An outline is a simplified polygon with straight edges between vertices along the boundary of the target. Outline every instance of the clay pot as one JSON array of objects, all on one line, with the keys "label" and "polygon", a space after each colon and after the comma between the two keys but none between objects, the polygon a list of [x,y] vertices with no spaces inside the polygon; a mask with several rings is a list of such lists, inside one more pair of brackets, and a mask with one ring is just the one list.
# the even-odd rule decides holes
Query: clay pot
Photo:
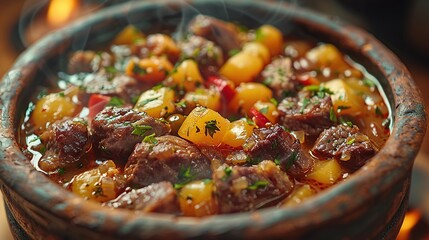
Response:
[{"label": "clay pot", "polygon": [[[187,238],[243,238],[334,239],[394,239],[399,229],[406,209],[412,165],[425,133],[426,125],[426,113],[420,93],[406,68],[388,49],[366,32],[332,18],[292,6],[260,1],[169,1],[136,1],[112,7],[48,36],[27,50],[3,79],[0,86],[1,107],[0,114],[0,181],[15,236],[39,239],[65,238],[69,239],[152,238],[174,239]],[[240,22],[254,28],[265,22],[275,25],[287,33],[293,31],[304,32],[322,41],[331,42],[364,66],[379,79],[393,113],[393,125],[391,136],[378,154],[346,181],[331,188],[295,207],[281,208],[269,208],[249,213],[241,213],[202,218],[189,218],[158,214],[139,214],[126,210],[104,208],[95,203],[87,201],[62,188],[34,169],[17,144],[18,128],[29,100],[29,96],[40,79],[49,76],[51,66],[65,61],[67,52],[97,45],[110,39],[129,22],[147,29],[161,23],[168,27],[182,26],[197,13],[207,14],[223,19]]]}]

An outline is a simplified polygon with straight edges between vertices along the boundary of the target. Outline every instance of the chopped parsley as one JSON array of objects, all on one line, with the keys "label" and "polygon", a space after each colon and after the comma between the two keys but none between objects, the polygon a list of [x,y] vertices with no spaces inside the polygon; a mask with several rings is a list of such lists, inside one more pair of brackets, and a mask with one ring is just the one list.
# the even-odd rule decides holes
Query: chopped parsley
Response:
[{"label": "chopped parsley", "polygon": [[312,92],[313,97],[315,95],[319,97],[319,98],[323,98],[327,95],[332,95],[333,93],[330,89],[325,87],[321,85],[311,85],[304,87],[304,91],[305,90]]},{"label": "chopped parsley", "polygon": [[136,63],[135,63],[132,70],[133,73],[139,75],[143,75],[147,74],[147,73],[146,69],[142,68]]},{"label": "chopped parsley", "polygon": [[232,167],[228,166],[230,167],[226,167],[224,170],[225,175],[224,176],[222,179],[225,181],[227,178],[231,176],[232,172]]},{"label": "chopped parsley", "polygon": [[229,51],[228,54],[231,58],[233,56],[240,52],[240,49],[233,49]]},{"label": "chopped parsley", "polygon": [[64,92],[60,92],[59,91],[58,96],[63,97],[65,97],[65,93]]},{"label": "chopped parsley", "polygon": [[270,101],[272,103],[277,107],[278,106],[278,102],[275,98],[271,98]]},{"label": "chopped parsley", "polygon": [[151,134],[147,136],[144,137],[143,142],[153,144],[157,144],[158,142],[158,141],[155,137],[155,133],[154,133],[152,134]]},{"label": "chopped parsley", "polygon": [[176,107],[185,108],[187,107],[187,105],[186,101],[181,101],[176,103],[175,102]]},{"label": "chopped parsley", "polygon": [[218,131],[220,131],[219,127],[217,125],[217,121],[215,120],[211,120],[204,123],[206,124],[205,127],[205,136],[210,135],[213,139],[213,135]]},{"label": "chopped parsley", "polygon": [[249,190],[257,190],[257,189],[266,187],[269,183],[267,181],[259,180],[257,181],[251,185],[249,186],[248,187]]},{"label": "chopped parsley", "polygon": [[152,129],[152,127],[147,125],[140,125],[132,124],[133,130],[131,134],[139,136],[143,136],[145,135],[147,131]]},{"label": "chopped parsley", "polygon": [[159,96],[155,97],[149,98],[147,98],[139,102],[138,103],[138,107],[142,107],[149,103],[153,101],[158,100]]},{"label": "chopped parsley", "polygon": [[274,162],[276,165],[280,165],[281,161],[280,163],[280,159],[276,158],[275,157]]},{"label": "chopped parsley", "polygon": [[354,143],[356,139],[354,138],[352,138],[346,142],[349,146],[350,145]]},{"label": "chopped parsley", "polygon": [[375,114],[379,116],[383,116],[383,112],[381,110],[377,105],[375,109]]},{"label": "chopped parsley", "polygon": [[255,40],[258,41],[262,41],[265,37],[265,36],[261,29],[259,27],[255,32]]},{"label": "chopped parsley", "polygon": [[329,112],[330,117],[329,115],[331,121],[333,122],[337,122],[337,120],[338,122],[337,117],[333,108],[331,106],[330,110],[330,114]]},{"label": "chopped parsley", "polygon": [[194,180],[195,177],[194,174],[191,173],[191,171],[190,167],[185,168],[181,167],[178,174],[179,183],[174,184],[174,188],[176,189],[180,189],[181,188],[193,180]]},{"label": "chopped parsley", "polygon": [[60,167],[60,168],[57,169],[57,173],[61,176],[65,174],[66,170],[65,172],[65,169]]},{"label": "chopped parsley", "polygon": [[306,98],[304,98],[302,102],[302,106],[300,112],[302,114],[303,114],[306,107],[311,103],[310,99]]},{"label": "chopped parsley", "polygon": [[113,74],[118,72],[118,68],[117,70],[116,68],[112,66],[109,66],[105,67],[106,72],[112,74]]},{"label": "chopped parsley", "polygon": [[372,81],[368,79],[364,79],[363,82],[363,84],[369,87],[375,87],[375,83]]},{"label": "chopped parsley", "polygon": [[290,169],[290,166],[291,168],[293,164],[297,161],[298,157],[298,153],[295,151],[294,150],[288,158],[286,162],[285,168],[286,170]]},{"label": "chopped parsley", "polygon": [[248,117],[246,117],[245,120],[248,125],[254,126],[255,124],[255,122],[251,119]]},{"label": "chopped parsley", "polygon": [[342,117],[340,117],[339,120],[341,124],[346,125],[350,127],[353,127],[353,123],[350,121],[348,121]]},{"label": "chopped parsley", "polygon": [[337,110],[343,110],[351,108],[352,107],[348,106],[341,105],[337,107]]},{"label": "chopped parsley", "polygon": [[269,107],[267,106],[262,108],[258,111],[263,114],[267,114],[268,112]]},{"label": "chopped parsley", "polygon": [[124,101],[121,98],[113,96],[108,103],[107,106],[114,106],[119,107],[124,105]]}]

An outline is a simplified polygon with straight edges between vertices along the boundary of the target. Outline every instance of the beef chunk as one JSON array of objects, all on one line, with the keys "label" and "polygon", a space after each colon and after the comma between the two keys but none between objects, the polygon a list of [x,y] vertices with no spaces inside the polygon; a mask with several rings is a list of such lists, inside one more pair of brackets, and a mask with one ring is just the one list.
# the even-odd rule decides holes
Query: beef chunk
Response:
[{"label": "beef chunk", "polygon": [[74,52],[70,59],[68,65],[68,72],[71,74],[86,72],[88,73],[96,71],[103,67],[111,66],[112,62],[113,62],[112,58],[109,54],[105,52],[98,54],[93,51],[81,51]]},{"label": "beef chunk", "polygon": [[158,137],[153,141],[139,143],[130,157],[125,167],[125,173],[128,177],[127,182],[128,186],[134,187],[143,187],[156,182],[165,181],[169,181],[173,183],[182,184],[194,180],[207,178],[211,177],[210,160],[205,157],[196,146],[181,138],[170,135]]},{"label": "beef chunk", "polygon": [[357,169],[366,163],[367,160],[373,156],[376,152],[375,148],[366,135],[360,133],[359,128],[356,126],[351,127],[346,125],[338,125],[325,130],[320,135],[316,141],[314,146],[311,151],[316,156],[322,158],[334,158],[339,160],[345,166],[351,169]]},{"label": "beef chunk", "polygon": [[145,212],[170,213],[179,212],[179,207],[176,192],[171,183],[167,182],[158,182],[160,183],[155,183],[143,188],[132,190],[128,192],[125,192],[113,200],[105,203],[104,205],[115,208],[123,208]]},{"label": "beef chunk", "polygon": [[264,161],[257,165],[246,167],[240,166],[226,167],[222,167],[215,171],[213,175],[213,179],[215,186],[215,195],[217,198],[220,213],[226,213],[250,211],[267,206],[272,206],[286,197],[292,190],[294,186],[294,182],[290,179],[286,173],[282,171],[271,161]]},{"label": "beef chunk", "polygon": [[292,62],[290,58],[281,57],[272,61],[271,63],[266,66],[262,73],[263,80],[266,85],[272,89],[275,97],[279,99],[283,99],[284,97],[296,95],[295,94],[298,90],[299,85],[298,81],[293,78],[292,69]]},{"label": "beef chunk", "polygon": [[109,72],[105,69],[103,69],[96,73],[88,75],[85,79],[82,87],[84,87],[86,92],[90,94],[96,93],[99,94],[118,97],[124,100],[129,103],[131,103],[133,98],[138,97],[142,90],[142,85],[135,79],[131,77],[127,76],[123,74],[113,72]]},{"label": "beef chunk", "polygon": [[230,23],[224,22],[224,21],[207,16],[199,15],[190,22],[189,27],[189,31],[193,34],[207,39],[215,43],[223,49],[225,55],[232,50],[241,48],[241,44],[238,33],[239,32],[236,26]]},{"label": "beef chunk", "polygon": [[142,141],[144,137],[153,134],[158,136],[170,133],[170,127],[168,123],[164,123],[157,119],[149,116],[143,112],[138,112],[132,109],[125,108],[107,107],[95,116],[91,125],[94,141],[94,147],[99,150],[103,156],[115,160],[126,161],[132,152],[136,144]]},{"label": "beef chunk", "polygon": [[209,66],[221,67],[224,62],[222,50],[217,46],[213,42],[201,37],[197,36],[189,36],[186,40],[180,43],[180,47],[182,50],[182,54],[181,58],[185,59],[187,58],[191,58],[198,62],[200,68],[205,68]]},{"label": "beef chunk", "polygon": [[301,91],[298,95],[298,97],[289,97],[284,99],[278,106],[280,122],[283,126],[290,130],[295,131],[303,130],[307,136],[316,137],[325,129],[333,125],[330,115],[333,108],[332,101],[329,95],[322,92],[319,94],[315,94],[308,91]]},{"label": "beef chunk", "polygon": [[293,136],[287,132],[279,125],[276,124],[270,127],[260,128],[253,130],[252,136],[248,138],[243,146],[243,150],[249,157],[249,161],[252,163],[259,162],[263,160],[271,160],[276,162],[283,170],[296,177],[302,176],[309,171],[310,171],[314,163],[312,159],[306,156],[302,150],[300,142]]},{"label": "beef chunk", "polygon": [[87,123],[82,119],[75,118],[77,119],[67,119],[55,122],[41,135],[41,141],[45,144],[47,152],[44,157],[47,160],[51,161],[58,160],[57,167],[62,167],[80,161],[82,157],[90,148],[90,138]]}]

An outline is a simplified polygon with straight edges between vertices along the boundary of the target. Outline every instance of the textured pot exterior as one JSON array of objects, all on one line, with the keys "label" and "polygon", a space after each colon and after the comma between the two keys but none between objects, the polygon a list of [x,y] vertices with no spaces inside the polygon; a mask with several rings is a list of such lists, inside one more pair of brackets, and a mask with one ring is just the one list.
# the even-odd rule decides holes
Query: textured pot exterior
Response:
[{"label": "textured pot exterior", "polygon": [[[421,96],[408,71],[392,53],[367,33],[333,18],[325,17],[309,11],[289,6],[259,1],[171,1],[137,1],[110,8],[47,37],[26,51],[0,83],[0,184],[5,197],[6,205],[17,222],[31,238],[46,239],[48,234],[51,238],[85,239],[136,238],[251,238],[326,239],[393,239],[399,229],[406,207],[412,165],[425,133],[426,125],[426,114]],[[225,215],[197,219],[158,214],[141,215],[125,210],[103,208],[95,203],[85,201],[52,182],[34,169],[21,152],[16,140],[19,121],[35,82],[35,76],[45,68],[45,64],[70,50],[75,50],[110,38],[129,22],[147,27],[162,20],[167,25],[183,26],[185,22],[198,13],[209,14],[223,19],[258,25],[262,23],[270,23],[287,32],[298,28],[335,45],[352,56],[378,78],[386,94],[393,113],[393,130],[384,148],[366,165],[346,181],[327,190],[293,208],[265,209],[256,212]]]}]

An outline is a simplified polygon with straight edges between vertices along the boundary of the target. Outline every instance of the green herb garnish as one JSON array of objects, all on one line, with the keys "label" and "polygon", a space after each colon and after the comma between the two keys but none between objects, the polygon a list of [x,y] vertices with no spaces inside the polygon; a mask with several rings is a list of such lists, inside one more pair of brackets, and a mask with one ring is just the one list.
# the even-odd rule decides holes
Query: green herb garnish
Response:
[{"label": "green herb garnish", "polygon": [[301,108],[300,113],[303,114],[306,107],[311,103],[310,99],[306,98],[304,98],[302,103],[302,107]]},{"label": "green herb garnish", "polygon": [[113,74],[118,72],[118,68],[117,70],[116,68],[112,66],[109,66],[105,67],[106,72],[109,73]]},{"label": "green herb garnish", "polygon": [[158,97],[154,97],[145,99],[139,102],[138,103],[138,107],[142,107],[151,102],[159,99],[159,95]]},{"label": "green herb garnish", "polygon": [[191,173],[191,171],[190,167],[185,168],[181,167],[178,174],[179,183],[174,184],[174,188],[176,189],[180,189],[181,188],[193,180],[194,180],[195,177],[194,174]]},{"label": "green herb garnish", "polygon": [[205,127],[205,136],[210,135],[213,139],[213,135],[218,131],[220,131],[219,127],[217,125],[217,121],[215,120],[211,120],[204,123],[206,124]]},{"label": "green herb garnish", "polygon": [[333,108],[331,106],[330,110],[330,114],[329,112],[330,116],[329,116],[331,121],[333,122],[337,122],[337,117]]},{"label": "green herb garnish", "polygon": [[142,68],[137,64],[139,63],[135,63],[133,67],[132,72],[139,75],[143,75],[147,74],[147,73],[146,69]]},{"label": "green herb garnish", "polygon": [[271,98],[270,101],[272,103],[277,107],[278,106],[278,102],[275,98]]},{"label": "green herb garnish", "polygon": [[383,116],[383,114],[381,110],[377,105],[375,109],[375,114],[379,116]]},{"label": "green herb garnish", "polygon": [[154,133],[152,134],[151,134],[147,136],[144,137],[143,142],[153,144],[157,144],[158,142],[158,141],[155,137],[155,133]]},{"label": "green herb garnish", "polygon": [[231,57],[235,55],[241,51],[240,49],[233,49],[229,51],[228,54],[230,57]]},{"label": "green herb garnish", "polygon": [[152,127],[147,125],[140,125],[132,124],[133,130],[131,134],[139,136],[143,136],[145,135],[147,131],[152,129]]},{"label": "green herb garnish", "polygon": [[350,145],[354,143],[355,142],[355,138],[352,138],[346,142],[349,146]]},{"label": "green herb garnish", "polygon": [[363,84],[369,87],[375,87],[375,83],[372,81],[368,79],[364,79],[363,82]]},{"label": "green herb garnish", "polygon": [[298,153],[295,151],[294,150],[288,158],[286,162],[285,169],[288,170],[298,159]]},{"label": "green herb garnish", "polygon": [[249,186],[248,187],[249,190],[257,190],[257,189],[266,187],[269,183],[266,181],[259,180],[257,181],[251,185]]},{"label": "green herb garnish", "polygon": [[262,108],[258,111],[263,114],[267,114],[268,112],[268,106]]},{"label": "green herb garnish", "polygon": [[124,105],[124,101],[121,98],[117,97],[113,96],[115,97],[111,97],[110,101],[108,102],[107,106],[112,106],[119,107]]}]

